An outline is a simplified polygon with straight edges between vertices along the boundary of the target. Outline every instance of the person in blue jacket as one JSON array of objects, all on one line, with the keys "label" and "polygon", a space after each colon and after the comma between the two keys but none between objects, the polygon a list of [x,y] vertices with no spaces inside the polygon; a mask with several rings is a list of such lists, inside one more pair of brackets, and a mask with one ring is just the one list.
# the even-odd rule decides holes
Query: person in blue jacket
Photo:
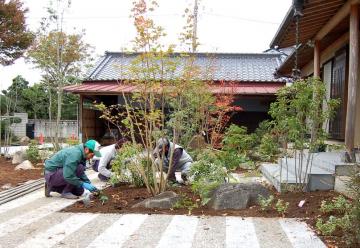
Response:
[{"label": "person in blue jacket", "polygon": [[101,157],[99,150],[100,144],[94,140],[89,140],[85,143],[67,148],[61,150],[45,161],[45,197],[51,197],[50,192],[57,192],[61,194],[61,197],[69,199],[76,199],[83,194],[85,188],[92,192],[97,191],[97,187],[93,186],[85,173],[85,168],[86,160],[89,160],[95,156]]}]

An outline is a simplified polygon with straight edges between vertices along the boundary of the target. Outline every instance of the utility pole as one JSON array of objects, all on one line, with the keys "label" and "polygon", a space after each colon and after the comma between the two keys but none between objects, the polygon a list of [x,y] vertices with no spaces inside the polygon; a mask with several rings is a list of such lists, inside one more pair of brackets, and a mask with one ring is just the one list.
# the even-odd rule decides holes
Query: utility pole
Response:
[{"label": "utility pole", "polygon": [[193,53],[196,52],[197,44],[197,24],[198,8],[198,0],[195,0],[194,7],[194,12],[193,25],[193,29],[192,46],[192,51]]}]

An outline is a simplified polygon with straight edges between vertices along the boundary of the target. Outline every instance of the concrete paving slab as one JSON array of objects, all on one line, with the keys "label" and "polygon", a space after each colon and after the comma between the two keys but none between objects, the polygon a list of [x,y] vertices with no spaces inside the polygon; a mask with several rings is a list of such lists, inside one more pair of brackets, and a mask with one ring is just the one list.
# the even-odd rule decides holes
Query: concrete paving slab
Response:
[{"label": "concrete paving slab", "polygon": [[139,229],[131,235],[131,239],[127,240],[122,247],[126,248],[141,247],[147,248],[148,247],[155,247],[159,242],[161,238],[160,234],[164,233],[172,219],[172,216],[166,215],[149,215]]},{"label": "concrete paving slab", "polygon": [[34,247],[49,248],[56,244],[62,240],[67,236],[73,233],[86,224],[98,216],[95,214],[89,214],[83,213],[85,214],[81,214],[73,215],[68,218],[62,222],[31,238],[26,240],[27,241],[21,244],[16,248],[23,248]]},{"label": "concrete paving slab", "polygon": [[254,218],[253,220],[255,229],[257,236],[258,241],[261,247],[262,248],[283,248],[292,247],[290,240],[288,239],[279,222],[278,219],[274,218]]},{"label": "concrete paving slab", "polygon": [[325,244],[323,243],[305,223],[292,219],[280,219],[279,221],[282,228],[286,234],[291,243],[294,248],[310,248],[308,247],[317,248],[326,248]]},{"label": "concrete paving slab", "polygon": [[[159,247],[249,247],[326,247],[323,243],[307,225],[295,219],[260,218],[224,217],[226,216],[207,217],[160,215],[126,214],[93,214],[65,213],[57,211],[73,203],[74,201],[57,197],[45,198],[41,189],[29,195],[0,206],[0,248],[29,247],[35,248],[40,247],[77,247],[81,248],[90,247],[124,247],[128,248]],[[101,182],[97,181],[96,173],[89,172],[89,176],[98,187],[102,187]]]},{"label": "concrete paving slab", "polygon": [[200,218],[195,235],[192,248],[201,248],[205,247],[210,248],[225,248],[226,246],[224,237],[226,236],[226,219],[223,217],[212,217],[206,216]]},{"label": "concrete paving slab", "polygon": [[[67,236],[62,240],[52,247],[54,248],[75,247],[80,248],[84,248],[88,246],[92,242],[96,239],[99,234],[105,230],[114,223],[120,219],[122,215],[118,214],[99,214],[93,219],[85,225],[84,225],[75,232]],[[75,215],[70,213],[68,214]]]},{"label": "concrete paving slab", "polygon": [[227,217],[226,218],[226,248],[246,248],[250,247],[254,248],[258,248],[260,247],[255,230],[254,224],[252,218]]}]

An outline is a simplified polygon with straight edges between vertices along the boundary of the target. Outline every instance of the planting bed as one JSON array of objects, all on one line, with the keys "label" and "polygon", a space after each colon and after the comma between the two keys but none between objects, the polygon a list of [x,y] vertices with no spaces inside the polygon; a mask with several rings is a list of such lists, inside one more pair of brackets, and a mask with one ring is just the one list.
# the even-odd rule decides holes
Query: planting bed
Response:
[{"label": "planting bed", "polygon": [[2,188],[3,185],[10,183],[12,187],[14,187],[18,185],[27,181],[41,178],[43,173],[43,166],[37,167],[35,165],[35,169],[29,170],[14,170],[14,169],[16,165],[13,165],[10,160],[5,159],[4,157],[0,156],[0,191],[6,190]]},{"label": "planting bed", "polygon": [[[79,212],[102,213],[132,213],[155,214],[189,214],[197,216],[201,215],[220,216],[232,216],[255,217],[282,217],[276,210],[262,211],[258,205],[245,210],[227,210],[217,211],[210,209],[205,206],[194,207],[191,211],[187,208],[173,209],[158,209],[130,208],[135,204],[151,196],[145,188],[137,188],[125,185],[116,188],[110,187],[103,190],[103,193],[108,197],[108,201],[103,204],[97,197],[93,199],[89,207],[85,207],[81,200],[63,210],[66,212]],[[323,200],[330,200],[340,194],[332,191],[326,192],[289,193],[279,194],[273,190],[272,193],[275,197],[275,200],[281,199],[289,203],[289,207],[285,217],[290,218],[302,218],[311,226],[315,229],[316,219],[323,215],[320,211],[320,205]],[[182,186],[169,189],[192,200],[193,204],[200,204],[200,198],[192,192],[189,186]],[[325,237],[321,237],[329,247],[345,247],[341,240],[341,232],[337,236]],[[297,206],[301,200],[306,200],[305,204],[301,208]]]}]

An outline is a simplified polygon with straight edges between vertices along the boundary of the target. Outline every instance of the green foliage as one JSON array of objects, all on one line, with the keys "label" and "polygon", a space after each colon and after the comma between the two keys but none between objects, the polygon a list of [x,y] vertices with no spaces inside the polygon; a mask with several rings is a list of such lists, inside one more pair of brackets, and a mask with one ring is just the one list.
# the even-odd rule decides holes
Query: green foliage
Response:
[{"label": "green foliage", "polygon": [[330,216],[328,220],[324,222],[322,218],[319,218],[316,222],[316,226],[319,231],[324,235],[330,235],[334,233],[339,222],[339,219],[334,216]]},{"label": "green foliage", "polygon": [[261,141],[259,147],[259,153],[261,157],[262,160],[269,161],[273,161],[276,156],[279,152],[279,147],[278,143],[273,136],[267,133],[261,137]]},{"label": "green foliage", "polygon": [[278,200],[275,205],[275,208],[277,212],[284,216],[284,215],[286,212],[288,208],[289,204],[289,202],[284,202],[283,200],[279,199]]},{"label": "green foliage", "polygon": [[[327,133],[323,128],[323,124],[329,120],[334,115],[334,111],[339,104],[339,100],[333,99],[327,100],[325,84],[317,78],[309,78],[305,80],[298,80],[288,87],[283,87],[277,94],[277,101],[271,104],[269,113],[274,121],[274,127],[271,132],[276,135],[282,147],[286,149],[288,142],[292,142],[295,150],[295,157],[300,161],[297,161],[300,171],[307,170],[311,170],[313,153],[318,151],[327,137]],[[301,190],[306,183],[300,172],[296,179],[297,185],[297,189]],[[309,148],[310,154],[304,159],[304,150]]]},{"label": "green foliage", "polygon": [[[326,219],[320,218],[317,220],[316,225],[317,229],[324,235],[332,235],[336,231],[342,231],[344,240],[348,245],[360,245],[360,203],[355,196],[354,200],[352,201],[347,200],[344,196],[339,196],[334,198],[330,201],[323,201],[320,209],[324,214],[333,214]],[[355,174],[351,178],[356,178],[360,176]],[[359,187],[360,183],[358,185],[354,187]],[[359,194],[359,192],[356,193]]]},{"label": "green foliage", "polygon": [[220,158],[224,166],[228,169],[234,169],[238,168],[242,164],[249,162],[248,156],[250,152],[254,147],[256,143],[256,134],[247,134],[247,131],[245,127],[240,127],[236,125],[232,124],[227,130],[223,138],[223,144],[222,153],[220,154]]},{"label": "green foliage", "polygon": [[100,191],[95,191],[97,192],[93,193],[95,197],[96,196],[98,198],[102,205],[104,205],[108,202],[109,198],[102,190],[98,190]]},{"label": "green foliage", "polygon": [[1,138],[4,138],[6,133],[11,133],[10,125],[14,123],[20,123],[21,121],[22,120],[18,117],[10,117],[8,118],[3,118],[1,121],[1,125],[0,132]]},{"label": "green foliage", "polygon": [[198,156],[198,160],[193,163],[190,170],[190,176],[192,179],[192,190],[196,193],[200,195],[201,199],[201,204],[206,205],[210,199],[212,191],[217,188],[220,184],[224,183],[225,180],[228,176],[226,168],[223,167],[220,161],[216,156],[213,156],[209,150],[205,150],[204,152]]},{"label": "green foliage", "polygon": [[323,213],[330,213],[339,214],[343,214],[349,211],[352,206],[351,207],[351,203],[343,196],[341,195],[339,196],[334,198],[331,202],[323,201],[322,201],[320,209]]},{"label": "green foliage", "polygon": [[185,195],[181,195],[181,197],[173,206],[174,209],[188,209],[188,214],[191,215],[191,213],[194,208],[198,208],[198,204],[196,202],[194,203],[191,198],[190,198]]},{"label": "green foliage", "polygon": [[266,211],[271,209],[272,208],[273,200],[274,202],[274,197],[275,196],[271,195],[267,198],[261,195],[259,195],[258,198],[258,202],[260,206],[260,208],[262,211]]},{"label": "green foliage", "polygon": [[140,157],[142,150],[140,145],[134,145],[130,143],[125,143],[118,152],[116,157],[113,161],[112,166],[112,170],[115,175],[110,180],[115,184],[120,181],[121,182],[127,182],[132,184],[136,186],[136,187],[140,187],[144,185],[144,181],[142,176],[139,171],[139,167],[145,168],[146,164],[144,158]]},{"label": "green foliage", "polygon": [[38,142],[35,140],[31,140],[31,141],[27,150],[26,151],[27,159],[33,163],[36,163],[40,161],[41,159],[38,147]]},{"label": "green foliage", "polygon": [[232,151],[245,154],[252,148],[254,147],[255,141],[255,137],[256,136],[247,134],[247,130],[246,127],[241,127],[237,125],[232,124],[226,131],[223,140],[223,150],[228,151]]},{"label": "green foliage", "polygon": [[358,164],[357,163],[357,168],[352,170],[351,173],[350,179],[347,183],[347,188],[348,186],[349,190],[353,197],[352,206],[349,211],[349,217],[350,227],[347,231],[345,235],[346,235],[348,242],[348,243],[360,245],[360,165]]}]

